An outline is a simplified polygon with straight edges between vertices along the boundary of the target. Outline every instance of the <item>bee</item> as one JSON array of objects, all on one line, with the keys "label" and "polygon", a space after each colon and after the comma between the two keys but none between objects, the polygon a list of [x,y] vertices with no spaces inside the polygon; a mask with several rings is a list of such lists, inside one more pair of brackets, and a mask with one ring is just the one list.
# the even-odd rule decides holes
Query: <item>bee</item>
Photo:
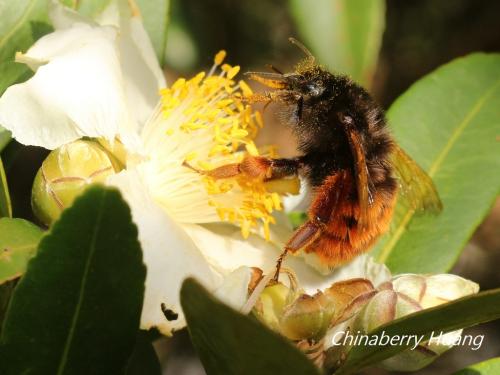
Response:
[{"label": "bee", "polygon": [[417,212],[423,211],[438,212],[443,208],[436,189],[431,179],[398,145],[390,134],[384,112],[366,90],[346,76],[331,73],[316,63],[313,55],[297,40],[290,38],[291,42],[303,50],[307,57],[297,65],[292,73],[284,73],[271,66],[273,72],[247,72],[248,77],[273,89],[262,94],[254,94],[245,100],[252,102],[281,103],[287,110],[287,122],[297,139],[300,156],[292,158],[268,158],[260,156],[246,156],[241,163],[225,165],[203,173],[216,178],[229,178],[242,174],[252,178],[268,180],[302,175],[312,188],[312,202],[308,210],[308,220],[297,229],[286,244],[277,262],[274,280],[278,279],[282,262],[286,255],[300,250],[317,255],[321,264],[333,268],[349,261],[358,255],[370,249],[374,244],[389,228],[398,194],[405,199],[411,209]]}]

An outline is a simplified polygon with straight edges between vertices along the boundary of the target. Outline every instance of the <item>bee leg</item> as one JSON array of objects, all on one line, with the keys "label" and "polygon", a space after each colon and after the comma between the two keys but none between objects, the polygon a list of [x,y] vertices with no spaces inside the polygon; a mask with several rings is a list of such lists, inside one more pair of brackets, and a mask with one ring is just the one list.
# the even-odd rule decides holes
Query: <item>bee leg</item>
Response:
[{"label": "bee leg", "polygon": [[281,267],[283,261],[286,256],[289,252],[294,253],[299,250],[311,244],[320,237],[323,232],[325,224],[318,219],[314,220],[310,220],[306,222],[301,226],[297,229],[291,238],[285,246],[284,250],[277,260],[276,269],[274,277],[274,281],[278,281]]},{"label": "bee leg", "polygon": [[274,159],[258,156],[246,156],[241,163],[234,163],[228,164],[209,170],[201,170],[196,168],[184,161],[183,165],[201,174],[209,176],[215,179],[222,179],[235,177],[241,174],[251,178],[266,180],[281,178],[288,176],[296,175],[302,164],[298,159]]},{"label": "bee leg", "polygon": [[209,176],[215,179],[222,179],[234,177],[240,174],[241,172],[239,167],[240,163],[234,163],[228,164],[209,170],[202,170],[194,167],[185,161],[184,161],[182,165],[193,170],[194,171],[200,174]]}]

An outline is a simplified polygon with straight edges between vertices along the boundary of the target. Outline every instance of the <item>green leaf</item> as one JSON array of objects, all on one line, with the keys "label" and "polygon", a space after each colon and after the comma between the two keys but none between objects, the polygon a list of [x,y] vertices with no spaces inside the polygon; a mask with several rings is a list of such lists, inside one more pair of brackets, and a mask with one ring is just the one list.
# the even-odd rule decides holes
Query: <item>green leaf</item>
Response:
[{"label": "green leaf", "polygon": [[19,277],[25,272],[28,261],[33,257],[36,252],[37,247],[43,233],[37,226],[25,220],[21,219],[0,218],[0,284],[1,284]]},{"label": "green leaf", "polygon": [[107,8],[111,1],[112,0],[75,0],[72,5],[71,0],[67,1],[69,0],[63,2],[74,9],[75,9],[81,14],[86,16],[92,18],[100,14]]},{"label": "green leaf", "polygon": [[[12,217],[12,209],[10,197],[5,172],[2,161],[0,158],[0,217]],[[2,233],[0,230],[0,237]],[[0,240],[1,242],[1,237]]]},{"label": "green leaf", "polygon": [[296,229],[307,221],[308,217],[307,218],[307,213],[299,211],[292,211],[287,214],[289,220],[293,228]]},{"label": "green leaf", "polygon": [[445,272],[451,268],[476,227],[489,211],[500,189],[500,166],[498,135],[500,135],[500,54],[473,54],[454,61],[438,69],[416,83],[393,104],[388,113],[389,122],[399,143],[433,178],[442,199],[444,210],[439,216],[427,215],[416,217],[408,210],[395,217],[392,230],[376,247],[375,252],[378,261],[386,263],[393,273],[413,272],[418,273],[432,273]]},{"label": "green leaf", "polygon": [[[448,332],[486,322],[500,318],[500,289],[495,289],[470,296],[412,314],[406,316],[378,328],[370,334],[370,338],[383,335],[391,337],[405,335],[423,335],[429,339],[432,333]],[[373,365],[406,349],[409,345],[379,345],[354,346],[343,365],[335,374],[337,375],[357,373],[362,368]]]},{"label": "green leaf", "polygon": [[496,375],[500,374],[500,357],[496,357],[470,366],[459,371],[454,373],[454,375]]},{"label": "green leaf", "polygon": [[0,284],[0,334],[1,336],[3,322],[5,318],[5,316],[8,306],[10,300],[18,280],[16,279]]},{"label": "green leaf", "polygon": [[219,302],[193,279],[187,279],[183,284],[181,291],[181,302],[193,344],[199,355],[208,375],[216,375],[220,374],[231,375],[273,375],[278,374],[299,375],[319,375],[318,371],[311,362],[285,339],[271,331],[255,320],[241,314]]},{"label": "green leaf", "polygon": [[[52,30],[49,23],[47,11],[48,7],[48,0],[18,0],[14,1],[4,0],[0,0],[0,11],[2,23],[0,21],[0,96],[10,85],[27,80],[33,73],[26,65],[13,62],[17,51],[24,52],[38,39]],[[11,133],[0,126],[0,152],[11,141]]]},{"label": "green leaf", "polygon": [[48,0],[18,0],[14,1],[4,0],[0,0],[0,12],[2,21],[0,24],[0,96],[7,87],[17,82],[25,80],[33,73],[24,65],[15,63],[14,58],[16,52],[20,51],[24,52],[39,38],[52,30],[49,24],[47,12],[48,6]]},{"label": "green leaf", "polygon": [[142,254],[137,237],[137,230],[131,219],[130,211],[117,190],[95,186],[90,188],[68,209],[63,212],[61,218],[53,226],[50,233],[43,237],[39,245],[37,255],[29,262],[27,271],[17,286],[8,309],[0,342],[0,359],[3,374],[115,374],[124,373],[127,361],[133,350],[138,330],[142,305],[146,270],[142,262]]},{"label": "green leaf", "polygon": [[160,364],[150,338],[149,332],[144,331],[140,331],[137,337],[136,343],[132,354],[128,362],[126,373],[126,375],[141,375],[145,374],[150,375],[161,375],[162,373]]},{"label": "green leaf", "polygon": [[6,145],[10,142],[11,138],[11,133],[7,130],[4,128],[0,126],[0,152],[4,149]]},{"label": "green leaf", "polygon": [[165,62],[165,56],[167,37],[167,27],[169,18],[170,0],[136,0],[140,9],[146,31],[147,31],[151,40],[161,66],[163,66]]},{"label": "green leaf", "polygon": [[301,36],[306,44],[321,63],[326,64],[332,71],[350,75],[353,79],[366,86],[370,86],[375,71],[385,25],[385,0],[318,0],[312,1],[290,0],[291,11],[295,19]]}]

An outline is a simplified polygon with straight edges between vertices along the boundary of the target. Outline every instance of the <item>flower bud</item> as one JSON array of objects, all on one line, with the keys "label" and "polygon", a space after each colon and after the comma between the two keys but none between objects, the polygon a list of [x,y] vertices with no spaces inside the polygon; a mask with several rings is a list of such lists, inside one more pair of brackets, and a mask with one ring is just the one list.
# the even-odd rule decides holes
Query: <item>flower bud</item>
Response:
[{"label": "flower bud", "polygon": [[[423,275],[408,274],[394,277],[391,283],[384,284],[380,291],[364,306],[354,319],[350,327],[353,334],[358,332],[368,334],[382,325],[409,314],[432,307],[478,292],[479,288],[477,284],[455,275],[446,274],[429,276]],[[457,338],[461,336],[461,329],[444,335],[439,341],[421,343],[414,350],[408,349],[401,353],[382,362],[381,367],[391,371],[416,371],[428,365],[440,355],[452,347]],[[344,347],[344,352],[350,349]]]},{"label": "flower bud", "polygon": [[281,332],[281,318],[283,315],[284,308],[296,298],[293,290],[281,283],[275,283],[275,284],[267,286],[261,294],[253,310],[254,315],[267,326],[273,330],[279,333]]},{"label": "flower bud", "polygon": [[373,286],[367,279],[353,279],[333,284],[323,292],[319,291],[311,296],[298,291],[293,281],[290,288],[279,282],[266,287],[260,296],[253,313],[269,327],[291,340],[296,341],[306,340],[315,342],[319,342],[325,335],[330,326],[341,319],[345,320],[344,316],[349,317],[356,311],[358,305],[354,301],[361,300],[364,295],[373,292]]},{"label": "flower bud", "polygon": [[294,341],[307,340],[313,340],[317,343],[326,333],[334,316],[335,310],[333,304],[322,304],[325,300],[321,292],[311,296],[304,294],[300,296],[294,301],[283,309],[283,314],[280,323],[282,334]]},{"label": "flower bud", "polygon": [[105,182],[106,178],[118,171],[118,167],[112,162],[108,153],[96,142],[84,140],[79,140],[63,146],[51,152],[44,161],[35,178],[32,190],[32,204],[34,213],[44,224],[49,225],[56,220],[64,209],[72,204],[73,200],[90,184]]},{"label": "flower bud", "polygon": [[426,275],[404,274],[394,277],[392,282],[394,290],[398,292],[406,295],[419,303],[422,308],[429,308],[469,295],[479,292],[479,285],[473,282],[458,276],[450,274]]}]

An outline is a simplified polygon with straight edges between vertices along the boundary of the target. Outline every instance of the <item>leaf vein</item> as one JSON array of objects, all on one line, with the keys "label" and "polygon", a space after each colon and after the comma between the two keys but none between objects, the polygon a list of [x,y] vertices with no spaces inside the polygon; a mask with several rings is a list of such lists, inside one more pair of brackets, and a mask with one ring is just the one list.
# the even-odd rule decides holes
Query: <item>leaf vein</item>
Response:
[{"label": "leaf vein", "polygon": [[[432,165],[428,173],[430,177],[433,177],[437,172],[446,157],[460,136],[492,95],[500,86],[500,79],[499,79],[481,96],[468,112],[459,125],[455,129],[445,146]],[[415,211],[409,209],[397,227],[393,235],[388,242],[382,249],[377,257],[379,262],[385,263],[392,251],[403,234],[406,227],[415,213]]]},{"label": "leaf vein", "polygon": [[102,195],[98,210],[94,228],[91,237],[89,255],[86,262],[82,279],[79,290],[79,295],[77,303],[66,342],[59,367],[57,373],[57,375],[63,374],[67,361],[72,340],[74,336],[82,305],[84,293],[91,262],[95,253],[97,236],[104,211],[103,208],[106,193],[102,194]]},{"label": "leaf vein", "polygon": [[21,16],[7,34],[5,34],[3,38],[0,38],[0,50],[4,46],[8,39],[23,25],[25,20],[27,19],[29,14],[33,8],[35,4],[36,0],[31,0],[29,4]]}]

